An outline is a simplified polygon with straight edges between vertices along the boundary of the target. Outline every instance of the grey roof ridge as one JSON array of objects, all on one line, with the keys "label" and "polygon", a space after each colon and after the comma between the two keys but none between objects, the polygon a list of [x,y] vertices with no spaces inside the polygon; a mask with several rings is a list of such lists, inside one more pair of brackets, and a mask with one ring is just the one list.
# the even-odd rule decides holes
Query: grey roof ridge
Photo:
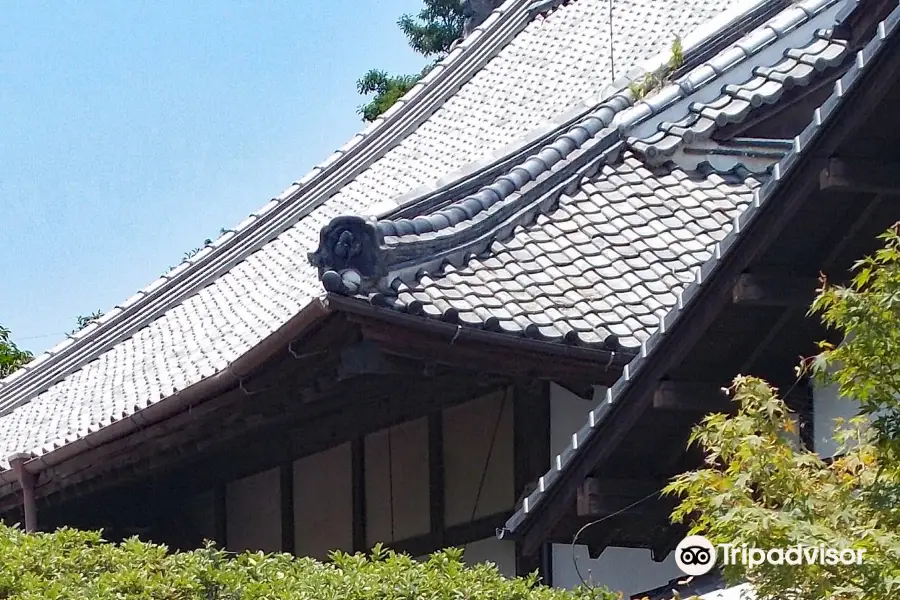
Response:
[{"label": "grey roof ridge", "polygon": [[555,457],[551,469],[538,480],[537,489],[523,500],[522,507],[514,513],[498,533],[500,539],[509,536],[535,511],[548,491],[571,464],[573,459],[596,432],[597,425],[605,420],[611,409],[631,387],[650,360],[655,360],[657,353],[653,352],[675,323],[691,306],[692,301],[732,248],[737,240],[762,211],[774,203],[768,201],[780,187],[780,183],[791,171],[801,156],[809,154],[808,147],[819,135],[849,91],[855,89],[862,73],[870,71],[869,63],[877,57],[891,36],[896,37],[900,19],[900,5],[878,25],[874,37],[856,53],[856,59],[835,83],[833,92],[814,113],[813,119],[804,130],[792,139],[793,150],[773,167],[772,177],[755,192],[752,204],[734,220],[733,229],[713,248],[712,257],[696,270],[694,280],[679,294],[676,307],[659,316],[659,328],[641,345],[640,352],[625,366],[622,376],[607,390],[604,402],[597,408],[590,411],[585,425],[572,435],[571,441],[563,451]]},{"label": "grey roof ridge", "polygon": [[[661,90],[631,105],[631,94],[624,87],[643,73],[657,68],[668,60],[668,54],[661,54],[629,73],[616,92],[583,120],[536,153],[475,193],[433,213],[408,219],[375,221],[361,216],[339,216],[321,230],[319,249],[310,254],[310,261],[319,268],[323,285],[328,291],[347,295],[375,291],[392,295],[400,283],[412,281],[447,261],[459,265],[466,257],[482,252],[492,240],[507,235],[536,216],[536,209],[550,210],[564,189],[573,185],[568,176],[587,168],[583,173],[592,174],[599,166],[593,159],[599,153],[608,156],[607,149],[644,123],[656,124],[659,116],[682,103],[695,101],[695,97],[714,82],[726,82],[747,59],[769,49],[776,40],[790,38],[800,24],[823,13],[843,0],[805,0],[788,8]],[[686,38],[684,44],[686,52],[714,38],[731,20],[724,21]],[[347,258],[346,252],[357,252]]]},{"label": "grey roof ridge", "polygon": [[[833,24],[829,20],[845,0],[801,0],[780,12],[776,16],[747,34],[725,49],[652,95],[638,101],[628,115],[623,115],[622,131],[627,131],[630,138],[645,139],[657,134],[659,123],[676,120],[669,115],[683,116],[691,104],[712,101],[721,94],[725,85],[743,83],[757,66],[745,60],[751,57],[766,57],[768,62],[774,64],[771,58],[780,57],[781,45],[804,41],[799,36],[800,26],[814,20],[822,25]],[[710,86],[714,82],[723,84],[720,88]]]},{"label": "grey roof ridge", "polygon": [[[477,160],[470,162],[459,169],[435,181],[383,202],[378,208],[368,214],[380,220],[389,220],[419,216],[440,208],[448,201],[466,194],[468,189],[482,185],[485,180],[524,161],[529,151],[554,137],[562,134],[579,119],[585,118],[593,111],[597,110],[604,100],[625,89],[643,75],[659,68],[669,57],[668,53],[662,53],[637,66],[604,88],[601,93],[588,96],[560,114],[513,141]],[[715,43],[719,37],[744,19],[748,15],[768,5],[777,4],[780,0],[749,0],[743,5],[735,6],[700,26],[686,36],[684,43],[685,52],[689,53],[708,43]],[[563,4],[569,0],[536,0],[528,9],[535,13],[545,13]]]},{"label": "grey roof ridge", "polygon": [[[749,115],[765,106],[777,103],[783,93],[788,89],[795,90],[807,87],[817,80],[825,70],[838,68],[850,55],[849,47],[841,40],[829,41],[825,29],[818,29],[814,34],[814,41],[807,40],[804,49],[820,38],[845,48],[844,52],[829,59],[822,59],[805,77],[792,79],[790,89],[783,82],[776,95],[751,97],[735,96],[735,89],[739,95],[741,91],[741,85],[729,84],[723,87],[723,96],[739,97],[747,101],[747,108],[738,115],[722,114],[715,120],[703,116],[703,111],[710,107],[709,103],[692,103],[688,117],[676,122],[663,122],[658,124],[657,131],[649,138],[629,137],[628,142],[630,148],[647,159],[650,164],[656,165],[661,164],[674,157],[680,151],[689,152],[687,147],[710,140],[720,128],[745,120]],[[764,76],[764,72],[776,69],[778,65],[794,57],[782,56],[781,60],[773,65],[762,66],[756,65],[750,72],[748,81]],[[726,148],[730,142],[718,142],[719,147]],[[696,126],[705,119],[707,123],[701,129]],[[799,51],[804,48],[792,48],[784,52]],[[663,141],[667,142],[665,146],[661,145]],[[738,137],[733,140],[738,143]]]},{"label": "grey roof ridge", "polygon": [[506,0],[389,110],[306,175],[199,252],[108,311],[104,315],[0,381],[0,416],[76,371],[197,290],[204,287],[308,214],[369,166],[428,117],[435,107],[454,94],[456,90],[524,28],[533,16],[528,10],[529,0]]},{"label": "grey roof ridge", "polygon": [[[769,0],[753,0],[746,6],[738,6],[699,27],[683,39],[683,53],[688,54],[709,43],[717,41],[719,35],[749,12],[769,3]],[[604,100],[608,101],[617,95],[622,95],[631,83],[636,81],[647,73],[655,71],[668,62],[671,54],[667,51],[655,56],[634,68],[605,89],[598,98],[591,112],[595,115],[604,109]],[[424,220],[435,215],[418,213],[422,218],[416,221],[415,217],[397,219],[393,214],[379,222],[379,228],[384,236],[398,236],[436,232],[433,222],[430,227]],[[561,152],[557,144],[566,145],[562,143],[564,125],[556,130],[559,136],[553,143],[549,144],[541,151],[523,161],[518,166],[524,167],[532,158],[546,164],[541,171],[548,171],[558,159],[552,158],[553,151],[564,159],[567,153]],[[461,207],[468,199],[476,198],[482,206],[478,211],[487,209],[495,202],[502,199],[514,190],[509,191],[504,194],[502,190],[495,190],[498,199],[490,199],[492,185],[487,185],[475,193],[456,202]],[[630,126],[628,117],[623,114],[619,121],[619,130],[623,131]],[[822,3],[837,2],[841,0],[807,0],[807,4],[817,5]],[[585,112],[585,121],[580,126],[591,128],[587,123],[592,120],[590,112]],[[648,118],[660,110],[656,107],[653,112],[642,118]],[[692,72],[708,63],[704,63],[691,70]],[[442,225],[441,228],[454,225],[449,217],[450,225]],[[651,97],[664,93],[662,89]],[[445,211],[442,216],[450,216]],[[558,119],[563,121],[564,115]]]},{"label": "grey roof ridge", "polygon": [[[392,244],[383,227],[394,222],[356,216],[337,217],[321,230],[319,248],[309,255],[310,262],[319,268],[321,280],[326,291],[348,295],[370,290],[393,294],[401,281],[409,281],[447,261],[458,264],[466,256],[483,251],[494,237],[511,234],[515,227],[529,223],[536,217],[538,208],[547,211],[563,191],[579,181],[577,173],[583,169],[594,173],[598,167],[597,157],[605,158],[619,140],[618,129],[612,126],[615,116],[632,102],[630,94],[626,91],[613,96],[583,121],[572,127],[535,156],[517,165],[482,188],[491,194],[489,206],[470,207],[468,203],[479,202],[471,197],[430,215],[400,222],[418,222],[450,214],[455,221],[437,233],[429,232],[416,236],[410,241],[400,238]],[[551,150],[556,158],[551,162],[544,158],[536,158]]]},{"label": "grey roof ridge", "polygon": [[487,180],[524,161],[535,148],[545,144],[569,128],[597,108],[598,101],[595,94],[580,101],[560,114],[496,150],[491,152],[432,182],[385,201],[379,205],[380,210],[369,211],[371,215],[380,220],[412,217],[428,213],[461,196],[466,195],[470,189],[477,188]]}]

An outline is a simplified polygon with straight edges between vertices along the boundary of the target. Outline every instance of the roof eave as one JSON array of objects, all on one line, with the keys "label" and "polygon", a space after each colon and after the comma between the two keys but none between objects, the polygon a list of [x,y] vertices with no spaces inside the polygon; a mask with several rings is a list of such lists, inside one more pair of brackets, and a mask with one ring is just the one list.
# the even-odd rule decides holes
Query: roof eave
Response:
[{"label": "roof eave", "polygon": [[[817,178],[800,176],[805,171],[822,166],[822,156],[830,155],[840,141],[870,113],[900,74],[900,61],[897,57],[898,36],[894,34],[900,21],[900,7],[879,25],[875,37],[859,52],[858,59],[836,83],[834,93],[824,102],[807,128],[793,140],[795,149],[776,166],[775,176],[760,190],[755,203],[739,217],[734,230],[718,246],[712,258],[698,273],[697,280],[682,294],[683,302],[663,319],[661,330],[648,340],[641,354],[626,366],[624,374],[609,391],[607,406],[602,406],[601,419],[591,415],[592,426],[583,428],[576,448],[569,446],[558,459],[556,467],[541,479],[538,489],[511,518],[498,537],[522,540],[526,554],[534,551],[567,507],[576,487],[632,426],[644,409],[652,388],[671,366],[677,355],[669,350],[675,347],[693,345],[715,316],[731,289],[728,284],[775,238],[783,225],[805,200]],[[599,429],[610,429],[601,435]]]},{"label": "roof eave", "polygon": [[[282,326],[239,357],[222,370],[166,397],[122,419],[45,453],[39,453],[34,450],[26,453],[30,458],[23,463],[25,470],[36,475],[49,468],[69,460],[88,450],[126,436],[137,430],[162,421],[191,407],[213,398],[239,385],[241,380],[286,349],[292,341],[297,339],[331,313],[328,303],[318,297],[308,304]],[[0,471],[0,482],[8,485],[0,487],[0,498],[15,492],[17,478],[11,467]]]}]

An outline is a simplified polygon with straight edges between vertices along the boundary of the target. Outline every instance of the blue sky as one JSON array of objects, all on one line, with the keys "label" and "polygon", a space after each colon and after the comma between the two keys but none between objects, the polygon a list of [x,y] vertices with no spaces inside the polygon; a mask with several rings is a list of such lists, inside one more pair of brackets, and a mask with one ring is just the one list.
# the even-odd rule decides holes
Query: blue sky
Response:
[{"label": "blue sky", "polygon": [[415,72],[426,62],[410,50],[395,23],[399,15],[419,9],[420,0],[292,1],[117,1],[43,2],[4,2],[0,31],[0,247],[0,320],[20,346],[38,352],[61,340],[74,327],[76,315],[107,309],[133,294],[221,228],[233,226],[340,146],[363,126],[355,110],[364,100],[355,93],[355,80],[372,66],[398,72]]}]

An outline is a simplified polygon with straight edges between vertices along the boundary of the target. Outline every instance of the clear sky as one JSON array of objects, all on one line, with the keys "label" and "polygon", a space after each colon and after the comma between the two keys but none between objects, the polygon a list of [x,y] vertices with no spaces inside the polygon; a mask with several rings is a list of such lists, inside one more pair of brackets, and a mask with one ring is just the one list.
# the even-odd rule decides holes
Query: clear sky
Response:
[{"label": "clear sky", "polygon": [[38,353],[54,344],[75,326],[75,316],[113,307],[181,260],[183,253],[238,222],[346,142],[362,125],[355,110],[364,100],[355,93],[355,80],[372,67],[399,72],[416,72],[426,61],[409,50],[395,22],[400,15],[420,9],[419,0],[286,0],[50,1],[22,0],[3,3],[0,41],[0,324],[10,329],[18,345]]}]

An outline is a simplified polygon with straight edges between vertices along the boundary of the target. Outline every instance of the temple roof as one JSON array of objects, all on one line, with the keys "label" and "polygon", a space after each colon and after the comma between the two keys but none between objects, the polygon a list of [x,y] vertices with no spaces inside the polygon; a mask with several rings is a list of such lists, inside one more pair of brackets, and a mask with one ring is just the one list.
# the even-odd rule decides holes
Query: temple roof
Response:
[{"label": "temple roof", "polygon": [[[7,458],[19,454],[46,465],[160,419],[218,377],[241,378],[238,363],[266,343],[279,343],[286,326],[316,303],[328,288],[409,312],[568,343],[637,345],[651,333],[656,313],[672,305],[690,270],[703,262],[766,175],[765,166],[785,148],[757,148],[749,141],[753,160],[738,165],[726,144],[705,153],[725,157],[725,163],[693,164],[697,144],[709,144],[707,114],[742,119],[741,98],[711,81],[741,85],[753,105],[778,100],[772,84],[805,85],[803,64],[825,69],[841,58],[836,43],[812,47],[833,23],[836,2],[819,0],[783,10],[763,34],[732,52],[730,39],[788,4],[777,0],[692,0],[615,3],[611,38],[607,0],[532,1],[507,0],[487,18],[397,104],[314,169],[210,245],[0,383],[0,480],[13,481]],[[346,215],[353,226],[372,236],[376,272],[355,277],[319,259],[326,285],[306,258]],[[683,35],[687,76],[636,102],[627,86],[668,61],[674,36]],[[757,89],[748,71],[759,65],[776,69]],[[564,240],[557,233],[585,223],[594,229]],[[525,253],[535,259],[519,272],[511,264]],[[544,264],[557,282],[541,291]],[[466,302],[456,306],[455,282],[466,292]],[[581,260],[591,267],[580,274],[566,276]],[[657,164],[657,156],[673,156],[673,163]],[[634,253],[645,247],[653,251],[641,260]],[[787,47],[801,52],[797,59],[784,54]],[[582,307],[577,294],[588,294],[591,301]],[[797,69],[786,79],[775,71]],[[631,262],[634,272],[618,272]]]},{"label": "temple roof", "polygon": [[784,92],[808,86],[817,76],[842,65],[848,54],[846,42],[829,37],[840,2],[813,0],[790,7],[653,94],[636,101],[628,90],[620,91],[506,171],[490,179],[470,195],[439,208],[397,218],[338,217],[322,231],[320,247],[310,258],[319,266],[323,284],[331,292],[357,296],[379,306],[469,326],[553,342],[636,351],[678,301],[678,296],[732,228],[734,219],[753,201],[755,191],[771,177],[771,168],[793,148],[791,139],[716,138],[722,129],[739,124],[778,101]]}]

